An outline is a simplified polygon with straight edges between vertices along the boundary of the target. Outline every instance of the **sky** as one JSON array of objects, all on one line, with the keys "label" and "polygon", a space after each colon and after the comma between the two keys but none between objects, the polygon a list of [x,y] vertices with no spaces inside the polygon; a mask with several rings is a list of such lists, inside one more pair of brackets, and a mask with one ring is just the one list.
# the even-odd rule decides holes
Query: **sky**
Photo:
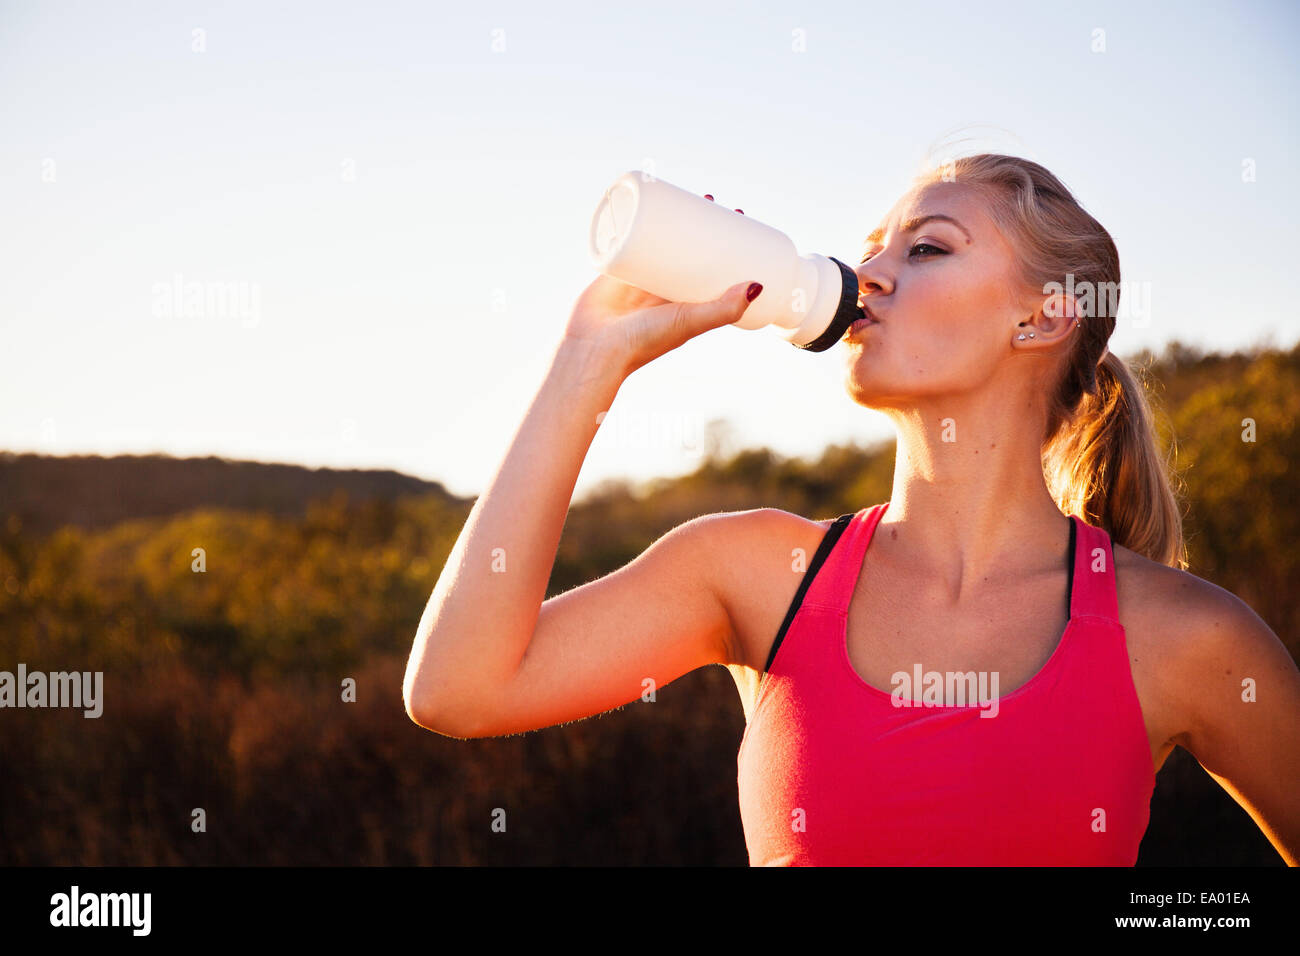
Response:
[{"label": "sky", "polygon": [[[706,3],[80,3],[2,1],[0,16],[0,450],[59,454],[214,456],[335,468],[393,468],[475,496],[489,483],[543,377],[575,299],[597,275],[587,253],[588,224],[605,187],[626,170],[642,170],[785,231],[799,250],[857,262],[863,241],[944,143],[1026,156],[1050,168],[1112,235],[1120,252],[1127,310],[1109,344],[1121,356],[1176,340],[1210,350],[1293,344],[1300,335],[1289,286],[1300,241],[1298,70],[1300,7],[1291,3]],[[783,455],[816,456],[830,443],[871,444],[894,436],[887,419],[847,398],[840,345],[819,354],[795,349],[772,330],[713,329],[635,372],[622,386],[581,468],[575,498],[609,479],[681,475],[698,468],[722,419],[730,448],[766,446]]]}]

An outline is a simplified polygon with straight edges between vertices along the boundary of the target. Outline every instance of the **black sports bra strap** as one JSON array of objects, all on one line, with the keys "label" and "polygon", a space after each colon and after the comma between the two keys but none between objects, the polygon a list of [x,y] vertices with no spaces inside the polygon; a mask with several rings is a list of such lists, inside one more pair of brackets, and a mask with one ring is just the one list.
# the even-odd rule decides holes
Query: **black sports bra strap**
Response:
[{"label": "black sports bra strap", "polygon": [[1067,564],[1068,571],[1067,584],[1067,619],[1073,618],[1074,596],[1074,571],[1077,558],[1077,527],[1075,517],[1070,517],[1070,525]]},{"label": "black sports bra strap", "polygon": [[786,615],[773,643],[763,672],[770,670],[780,645],[817,573],[847,525],[855,517],[854,513],[840,515],[826,532],[813,558],[789,607]]}]

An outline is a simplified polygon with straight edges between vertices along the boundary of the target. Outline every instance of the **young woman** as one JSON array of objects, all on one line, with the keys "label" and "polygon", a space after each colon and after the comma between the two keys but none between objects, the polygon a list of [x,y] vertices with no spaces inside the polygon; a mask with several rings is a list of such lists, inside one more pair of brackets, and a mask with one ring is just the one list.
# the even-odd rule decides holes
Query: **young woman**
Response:
[{"label": "young woman", "polygon": [[600,419],[630,372],[698,335],[737,320],[758,291],[741,282],[710,303],[674,304],[602,275],[579,296],[545,378],[497,473],[470,513],[421,619],[402,690],[409,715],[421,726],[454,737],[495,737],[605,713],[706,664],[722,663],[734,674],[748,722],[738,757],[740,808],[751,864],[1008,864],[1133,865],[1146,824],[1155,773],[1175,745],[1183,746],[1244,807],[1290,866],[1300,861],[1300,672],[1271,628],[1237,597],[1186,572],[1179,509],[1153,435],[1143,393],[1121,359],[1108,352],[1121,269],[1113,239],[1048,170],[1023,158],[982,153],[918,178],[870,238],[858,271],[861,301],[872,317],[845,335],[846,387],[856,402],[890,416],[898,432],[891,498],[836,520],[815,521],[770,508],[702,516],[671,530],[625,568],[543,601],[576,479]]}]

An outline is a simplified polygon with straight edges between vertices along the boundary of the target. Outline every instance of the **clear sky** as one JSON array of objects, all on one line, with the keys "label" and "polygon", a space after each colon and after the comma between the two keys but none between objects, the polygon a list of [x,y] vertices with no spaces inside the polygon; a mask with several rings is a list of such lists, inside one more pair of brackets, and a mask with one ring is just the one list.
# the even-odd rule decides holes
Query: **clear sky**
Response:
[{"label": "clear sky", "polygon": [[[1298,11],[1296,3],[983,2],[511,3],[5,2],[0,7],[0,449],[62,453],[211,455],[318,466],[395,468],[473,495],[483,489],[513,436],[576,297],[595,275],[585,249],[589,219],[605,187],[623,171],[642,168],[786,231],[801,250],[851,260],[937,144],[960,129],[988,148],[1030,156],[1053,170],[1116,238],[1125,281],[1147,291],[1147,315],[1120,320],[1110,348],[1122,355],[1176,338],[1211,349],[1296,342],[1300,328],[1289,283],[1300,242]],[[813,456],[829,443],[890,438],[888,422],[844,395],[841,347],[806,354],[765,330],[717,329],[636,372],[624,385],[586,460],[577,494],[605,478],[684,474],[700,462],[710,420],[729,419],[737,444]]]}]

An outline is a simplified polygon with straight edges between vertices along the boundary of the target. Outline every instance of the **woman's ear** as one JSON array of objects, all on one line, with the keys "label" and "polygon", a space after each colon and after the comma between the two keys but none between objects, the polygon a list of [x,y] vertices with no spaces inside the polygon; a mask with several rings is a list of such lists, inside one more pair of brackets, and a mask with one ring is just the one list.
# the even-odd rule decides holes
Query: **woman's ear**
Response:
[{"label": "woman's ear", "polygon": [[1042,300],[1039,309],[1025,321],[1020,323],[1015,339],[1017,345],[1023,347],[1035,347],[1050,346],[1068,336],[1078,325],[1078,304],[1074,296],[1066,293],[1053,293]]}]

